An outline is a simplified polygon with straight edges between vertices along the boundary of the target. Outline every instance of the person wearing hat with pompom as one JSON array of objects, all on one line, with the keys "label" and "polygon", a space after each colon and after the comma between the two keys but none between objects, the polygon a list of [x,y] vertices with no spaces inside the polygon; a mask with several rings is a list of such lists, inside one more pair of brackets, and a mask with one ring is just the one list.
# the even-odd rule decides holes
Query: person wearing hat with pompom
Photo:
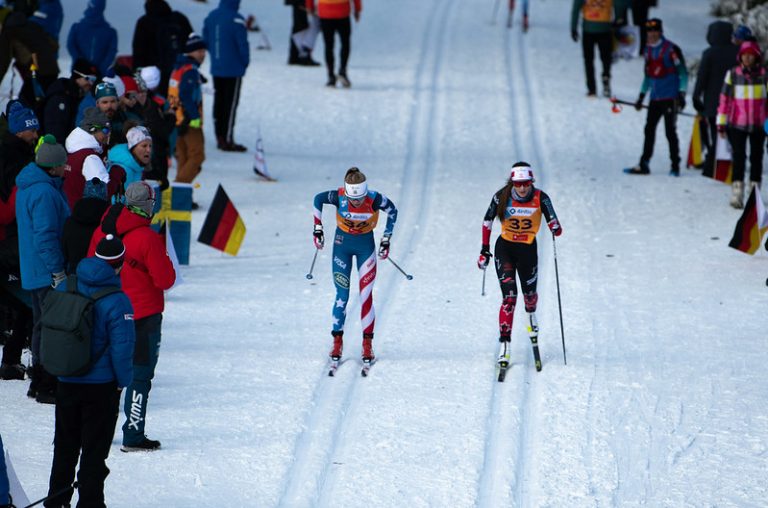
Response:
[{"label": "person wearing hat with pompom", "polygon": [[176,142],[177,173],[175,182],[191,183],[200,172],[205,158],[203,128],[202,123],[203,99],[199,67],[206,57],[206,43],[199,35],[192,33],[188,38],[183,55],[179,56],[171,76],[168,92],[168,98],[171,109],[175,111],[176,117],[176,125],[178,136]]},{"label": "person wearing hat with pompom", "polygon": [[39,362],[41,305],[48,292],[66,279],[66,265],[61,244],[64,223],[71,213],[65,196],[62,191],[62,177],[69,168],[67,164],[67,153],[63,146],[57,143],[53,136],[45,135],[38,146],[34,161],[23,168],[17,177],[16,215],[18,226],[19,249],[22,287],[31,292],[33,314],[32,353],[33,375],[28,395],[43,403],[53,403],[56,383],[55,377],[45,372]]},{"label": "person wearing hat with pompom", "polygon": [[96,177],[109,184],[108,192],[110,196],[116,194],[123,183],[119,181],[111,181],[104,163],[105,150],[111,134],[111,123],[107,115],[95,106],[86,110],[84,117],[79,126],[73,130],[67,138],[65,144],[69,156],[68,160],[71,170],[65,177],[64,188],[71,210],[82,196],[86,180]]},{"label": "person wearing hat with pompom", "polygon": [[25,106],[19,101],[11,101],[7,107],[6,119],[8,123],[9,130],[3,134],[0,143],[0,304],[12,310],[13,316],[10,323],[11,334],[6,337],[0,367],[0,379],[24,379],[25,369],[21,362],[21,356],[32,314],[27,302],[28,296],[19,283],[20,272],[19,247],[15,208],[17,188],[15,180],[21,169],[34,160],[34,148],[38,138],[38,123],[33,111]]},{"label": "person wearing hat with pompom", "polygon": [[[124,265],[125,247],[119,238],[110,235],[100,241],[95,250],[94,256],[83,259],[77,266],[77,291],[81,294],[95,299],[93,306],[93,321],[91,343],[92,358],[96,359],[89,371],[82,376],[60,377],[56,397],[54,448],[46,506],[68,506],[74,493],[71,488],[79,461],[77,474],[78,506],[105,507],[104,484],[109,471],[106,464],[115,430],[119,409],[121,390],[132,383],[133,377],[132,357],[135,346],[135,333],[132,306],[126,294],[120,290],[121,284],[120,274]],[[104,291],[111,288],[118,289],[104,296]],[[65,290],[65,284],[59,290]]]},{"label": "person wearing hat with pompom", "polygon": [[733,177],[730,204],[735,208],[740,209],[744,207],[744,177],[745,173],[747,144],[750,152],[750,188],[760,187],[762,176],[765,133],[763,126],[768,116],[768,72],[762,62],[762,53],[758,44],[753,41],[742,42],[737,58],[738,64],[726,73],[720,96],[717,119],[717,127],[719,136],[728,138],[732,148]]},{"label": "person wearing hat with pompom", "polygon": [[147,128],[142,126],[137,126],[129,129],[126,135],[127,142],[115,146],[109,150],[107,163],[110,179],[116,179],[123,182],[123,188],[116,193],[122,201],[124,193],[124,189],[134,182],[142,181],[144,170],[150,165],[152,149],[152,138]]},{"label": "person wearing hat with pompom", "polygon": [[47,90],[44,102],[42,118],[43,132],[54,135],[58,140],[64,140],[76,126],[75,120],[80,102],[92,89],[97,79],[97,68],[88,61],[81,58],[75,61],[71,75],[67,77],[58,78]]},{"label": "person wearing hat with pompom", "polygon": [[119,203],[112,205],[104,215],[101,226],[95,230],[88,253],[93,253],[100,240],[107,234],[113,234],[123,239],[126,249],[126,265],[121,275],[122,285],[134,308],[136,339],[134,362],[134,380],[127,390],[125,401],[126,422],[123,426],[122,451],[151,451],[160,448],[160,442],[148,438],[145,434],[147,403],[156,365],[158,360],[161,337],[162,313],[164,309],[164,291],[172,287],[177,276],[166,250],[164,238],[150,227],[156,197],[153,188],[145,182],[139,181],[127,186],[125,194],[125,204]]},{"label": "person wearing hat with pompom", "polygon": [[[518,295],[516,275],[519,280],[524,301],[525,310],[529,318],[529,333],[538,329],[535,315],[538,299],[537,287],[538,269],[538,258],[536,236],[544,220],[554,237],[560,236],[563,230],[555,212],[550,197],[542,190],[535,188],[533,171],[529,163],[521,161],[513,164],[505,185],[495,193],[485,214],[482,226],[482,247],[477,263],[480,270],[486,270],[491,259],[495,255],[495,267],[502,294],[502,300],[498,316],[500,351],[498,361],[505,369],[509,362],[508,346],[511,340],[514,312]],[[496,240],[493,256],[489,248],[493,222],[498,218],[501,223],[502,233]],[[531,334],[537,370],[541,370],[537,341]]]}]

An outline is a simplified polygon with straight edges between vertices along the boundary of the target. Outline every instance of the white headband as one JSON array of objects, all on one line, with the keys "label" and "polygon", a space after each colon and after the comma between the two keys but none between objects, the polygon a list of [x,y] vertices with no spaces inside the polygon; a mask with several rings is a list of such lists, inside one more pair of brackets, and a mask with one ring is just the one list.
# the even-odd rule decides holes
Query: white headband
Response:
[{"label": "white headband", "polygon": [[351,184],[345,182],[345,192],[346,196],[350,199],[360,199],[364,198],[367,194],[367,182],[363,182],[358,184]]}]

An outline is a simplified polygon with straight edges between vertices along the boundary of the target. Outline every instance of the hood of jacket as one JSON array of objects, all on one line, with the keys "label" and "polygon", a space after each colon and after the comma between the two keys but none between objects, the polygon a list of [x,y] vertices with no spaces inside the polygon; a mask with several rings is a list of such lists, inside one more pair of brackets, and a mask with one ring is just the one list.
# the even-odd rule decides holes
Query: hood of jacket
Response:
[{"label": "hood of jacket", "polygon": [[147,0],[145,4],[145,11],[147,15],[152,16],[166,16],[171,14],[172,10],[168,3],[164,0]]},{"label": "hood of jacket", "polygon": [[108,155],[109,166],[116,164],[124,168],[126,172],[131,171],[131,172],[141,174],[144,169],[134,157],[128,149],[127,143],[122,143],[115,146],[109,150]]},{"label": "hood of jacket", "polygon": [[67,137],[65,143],[65,148],[69,154],[71,154],[84,149],[93,149],[98,153],[102,153],[102,147],[96,138],[91,134],[79,127],[76,127]]},{"label": "hood of jacket", "polygon": [[130,211],[128,207],[124,205],[117,219],[115,228],[118,236],[122,237],[131,231],[143,227],[149,227],[151,222],[149,218],[146,218]]},{"label": "hood of jacket", "polygon": [[724,21],[715,21],[709,25],[706,38],[707,41],[710,46],[717,47],[726,46],[731,44],[731,38],[733,31],[731,23]]},{"label": "hood of jacket", "polygon": [[88,21],[95,22],[93,21],[101,22],[105,22],[104,13],[106,5],[106,0],[89,0],[83,16],[83,21]]},{"label": "hood of jacket", "polygon": [[107,201],[97,198],[91,197],[82,198],[76,202],[72,212],[71,219],[80,224],[92,226],[98,226],[101,222],[102,217],[109,205]]},{"label": "hood of jacket", "polygon": [[62,182],[61,178],[53,177],[33,162],[24,167],[16,178],[16,184],[19,190],[28,188],[35,184],[42,183],[48,184],[60,188]]},{"label": "hood of jacket", "polygon": [[78,279],[78,289],[83,293],[89,296],[106,286],[121,286],[121,282],[120,277],[106,261],[95,257],[86,257],[78,265],[76,271]]}]

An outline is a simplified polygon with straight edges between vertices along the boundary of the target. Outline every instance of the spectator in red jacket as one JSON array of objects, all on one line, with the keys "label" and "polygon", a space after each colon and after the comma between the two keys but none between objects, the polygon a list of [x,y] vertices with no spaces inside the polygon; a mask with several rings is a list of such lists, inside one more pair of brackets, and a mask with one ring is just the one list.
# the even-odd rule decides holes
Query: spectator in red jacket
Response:
[{"label": "spectator in red jacket", "polygon": [[94,106],[86,110],[79,127],[75,128],[66,139],[65,146],[68,153],[68,163],[70,170],[65,177],[63,189],[67,197],[70,210],[74,209],[74,205],[82,197],[86,180],[90,180],[95,177],[108,183],[108,196],[115,195],[122,185],[117,179],[111,182],[104,163],[105,147],[109,141],[111,129],[111,124],[106,114]]},{"label": "spectator in red jacket", "polygon": [[160,448],[160,441],[148,439],[144,432],[148,397],[158,358],[161,339],[162,313],[164,309],[164,291],[173,286],[177,276],[167,252],[163,237],[150,227],[155,199],[154,189],[143,180],[130,184],[125,192],[126,205],[118,204],[112,206],[104,216],[101,227],[94,232],[88,254],[94,254],[97,243],[107,234],[113,234],[121,238],[126,248],[125,265],[121,274],[122,288],[129,298],[133,307],[136,332],[136,345],[134,357],[134,379],[126,392],[124,409],[127,419],[123,427],[123,442],[122,451],[152,451]]},{"label": "spectator in red jacket", "polygon": [[[328,73],[328,80],[325,86],[336,87],[337,78],[344,87],[348,88],[352,85],[347,76],[347,64],[350,53],[350,42],[351,26],[350,15],[352,11],[350,3],[354,3],[354,14],[355,21],[359,21],[362,4],[362,0],[317,0],[317,15],[320,19],[325,48],[325,61]],[[334,72],[334,40],[337,32],[341,40],[340,61],[338,77]],[[306,7],[309,15],[315,15],[315,0],[306,0]]]}]

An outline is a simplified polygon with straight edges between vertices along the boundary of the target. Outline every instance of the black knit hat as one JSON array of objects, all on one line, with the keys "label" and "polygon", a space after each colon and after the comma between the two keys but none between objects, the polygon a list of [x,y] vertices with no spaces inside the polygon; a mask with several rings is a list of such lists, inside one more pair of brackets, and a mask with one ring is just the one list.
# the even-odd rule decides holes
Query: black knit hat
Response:
[{"label": "black knit hat", "polygon": [[111,234],[109,234],[102,238],[97,245],[95,253],[96,257],[104,260],[113,267],[116,268],[122,266],[124,260],[125,248],[121,240]]},{"label": "black knit hat", "polygon": [[658,18],[651,18],[646,21],[645,25],[646,31],[654,31],[663,32],[662,20]]}]

